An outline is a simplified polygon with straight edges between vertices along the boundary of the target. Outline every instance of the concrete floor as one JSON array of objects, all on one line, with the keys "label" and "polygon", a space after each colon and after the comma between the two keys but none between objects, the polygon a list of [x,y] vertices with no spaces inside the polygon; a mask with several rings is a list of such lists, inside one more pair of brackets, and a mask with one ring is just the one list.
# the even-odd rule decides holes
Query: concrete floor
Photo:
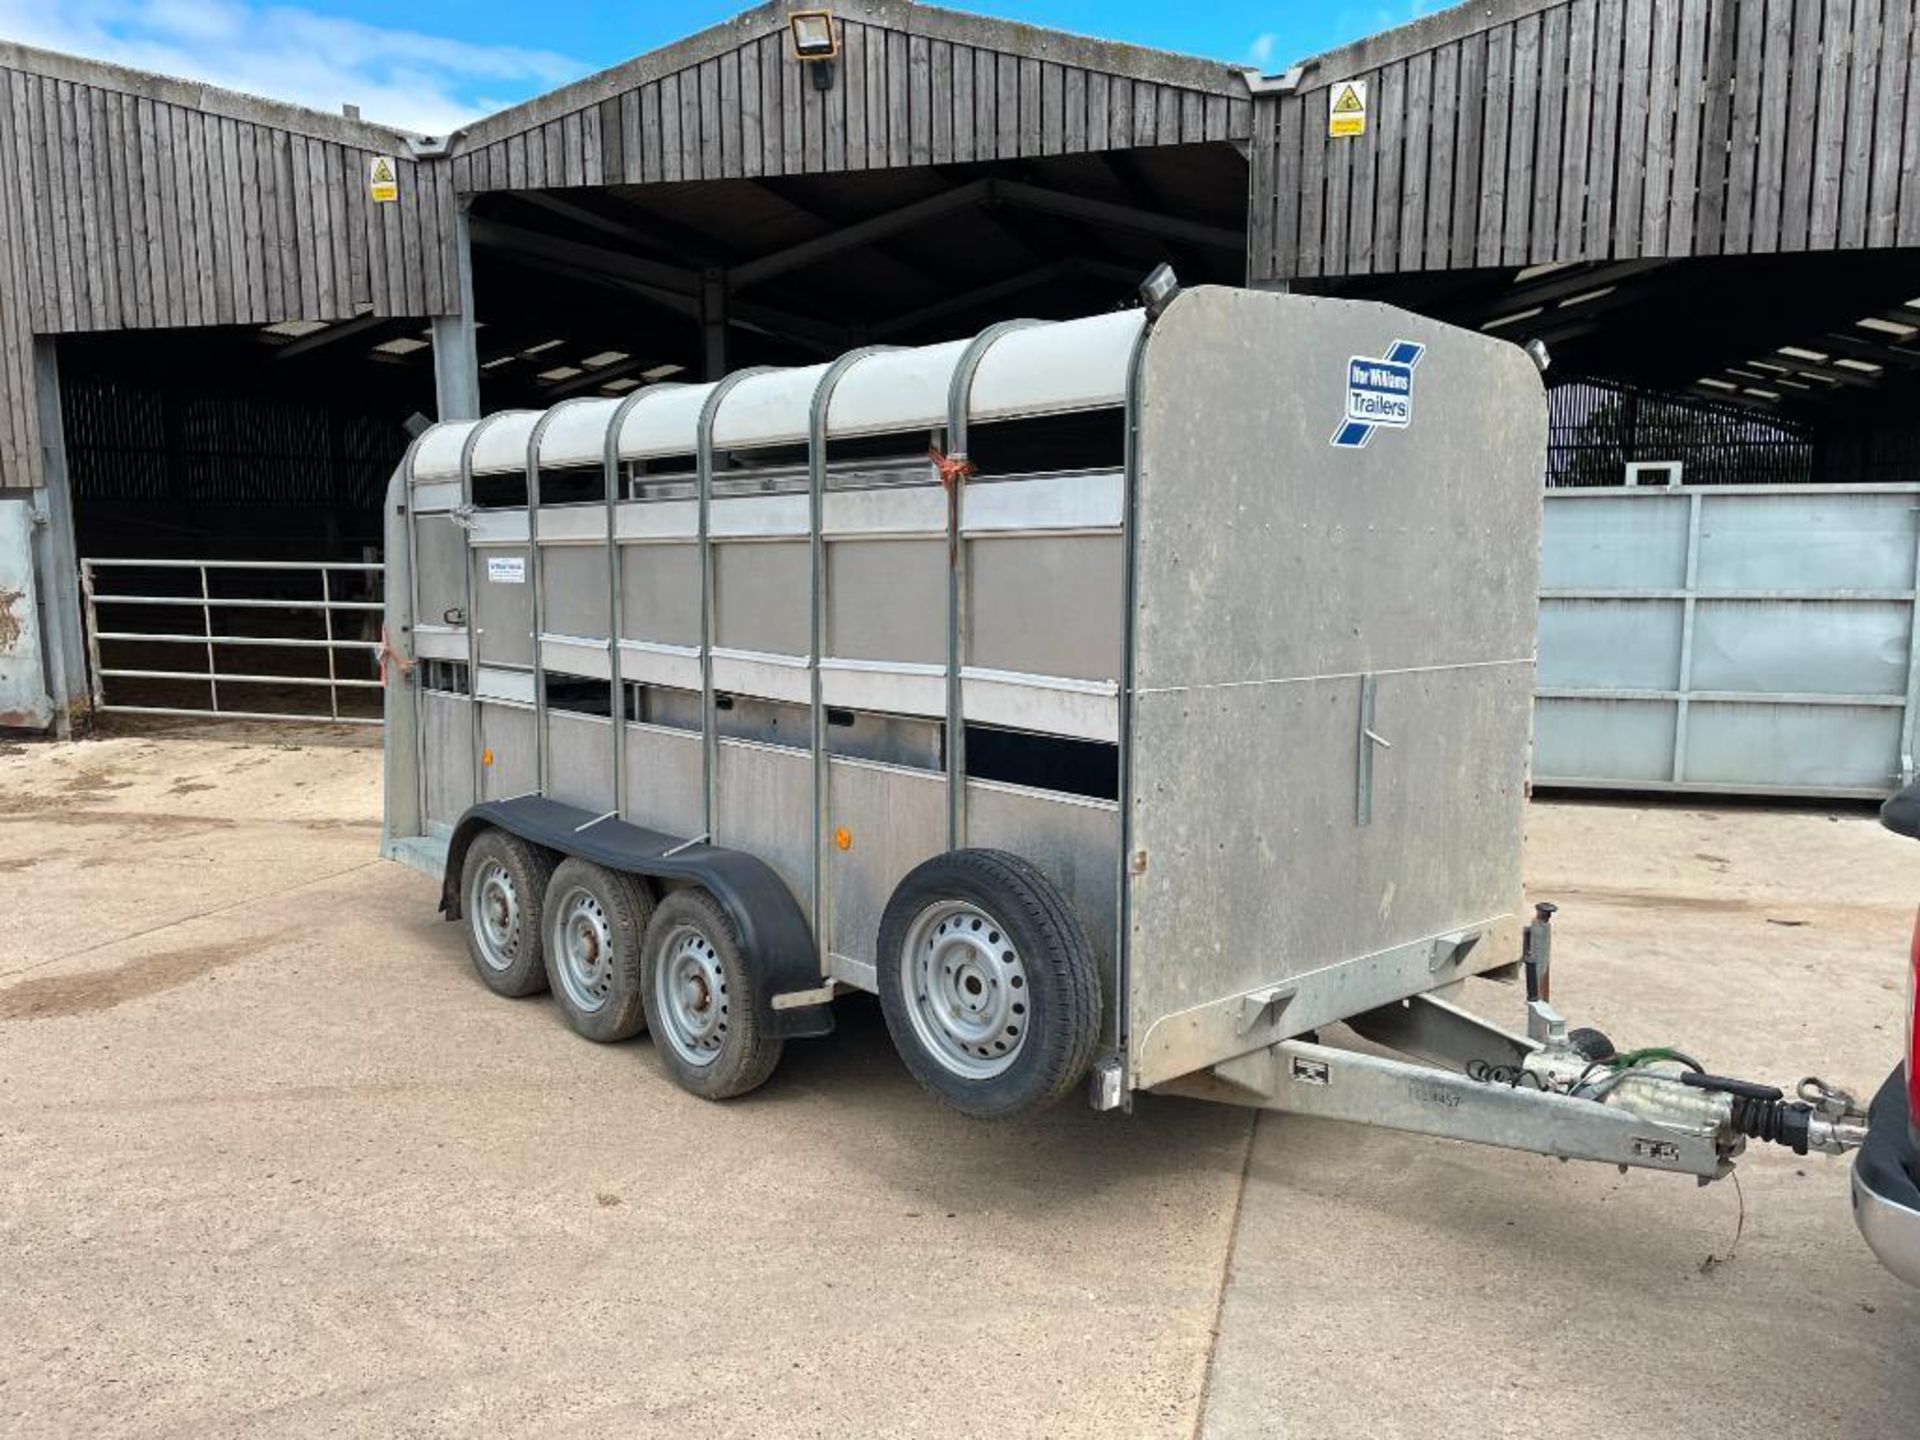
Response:
[{"label": "concrete floor", "polygon": [[[765,1091],[725,1107],[693,1101],[660,1078],[646,1041],[603,1049],[569,1036],[548,1001],[500,1002],[479,987],[426,879],[375,859],[378,752],[360,737],[257,729],[0,748],[0,1434],[1162,1435],[1167,1436],[1887,1436],[1920,1433],[1920,1299],[1878,1271],[1847,1219],[1845,1163],[1755,1150],[1741,1164],[1746,1224],[1735,1246],[1736,1189],[1582,1166],[1172,1100],[1145,1100],[1130,1120],[1069,1106],[1012,1125],[985,1128],[945,1114],[905,1079],[871,1005],[849,1002],[835,1038],[795,1045]],[[1626,1042],[1684,1041],[1720,1069],[1790,1080],[1807,1069],[1866,1090],[1896,1058],[1900,968],[1920,876],[1920,851],[1860,814],[1548,803],[1532,810],[1530,884],[1562,904],[1556,1000]],[[1476,984],[1471,998],[1517,1023],[1514,991]]]}]

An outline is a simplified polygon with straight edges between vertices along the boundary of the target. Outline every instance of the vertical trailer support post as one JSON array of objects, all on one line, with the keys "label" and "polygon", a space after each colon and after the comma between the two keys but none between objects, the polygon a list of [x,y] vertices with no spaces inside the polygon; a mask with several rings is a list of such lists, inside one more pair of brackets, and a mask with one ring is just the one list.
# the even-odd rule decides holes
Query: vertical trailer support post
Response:
[{"label": "vertical trailer support post", "polygon": [[382,530],[387,556],[383,585],[382,639],[378,657],[381,682],[383,789],[381,853],[384,858],[401,859],[402,849],[427,835],[426,751],[419,685],[412,663],[394,664],[396,651],[414,661],[413,631],[420,610],[415,577],[418,571],[412,493],[414,455],[420,441],[414,438],[383,492]]},{"label": "vertical trailer support post", "polygon": [[947,491],[948,591],[948,645],[946,737],[948,792],[948,849],[965,848],[967,831],[964,695],[962,672],[967,653],[965,563],[963,544],[963,476],[968,455],[968,430],[973,380],[983,357],[996,341],[1011,332],[1049,323],[1030,319],[1013,319],[992,324],[971,341],[954,368],[950,382],[948,402],[948,459],[954,466],[942,477]]},{"label": "vertical trailer support post", "polygon": [[843,355],[829,366],[816,385],[809,408],[810,649],[809,666],[812,757],[812,831],[811,920],[822,977],[830,970],[829,888],[826,882],[827,838],[830,804],[826,714],[822,670],[827,640],[825,527],[828,421],[831,399],[842,377],[853,365],[872,355],[898,347],[871,344]]},{"label": "vertical trailer support post", "polygon": [[548,793],[550,771],[546,679],[543,653],[544,605],[539,525],[540,505],[540,451],[543,438],[552,421],[564,411],[595,397],[579,397],[563,400],[543,412],[530,433],[526,455],[526,479],[528,534],[528,569],[535,709],[536,784],[540,794]]},{"label": "vertical trailer support post", "polygon": [[1122,542],[1122,649],[1118,723],[1118,816],[1119,836],[1113,966],[1115,981],[1113,1046],[1116,1058],[1096,1065],[1090,1095],[1096,1109],[1131,1108],[1132,1076],[1128,1072],[1130,1049],[1131,878],[1134,873],[1132,795],[1138,553],[1137,509],[1142,382],[1147,344],[1155,316],[1151,313],[1136,339],[1129,363],[1124,408]]},{"label": "vertical trailer support post", "polygon": [[618,510],[622,494],[620,443],[627,419],[636,406],[660,391],[680,388],[677,384],[669,383],[635,390],[618,404],[609,421],[603,450],[606,546],[608,573],[608,639],[610,714],[614,727],[611,751],[611,781],[614,812],[623,816],[626,810],[626,711],[621,643],[625,616],[621,556],[618,532]]},{"label": "vertical trailer support post", "polygon": [[1528,1037],[1539,1045],[1565,1043],[1566,1022],[1551,1004],[1551,954],[1552,938],[1551,921],[1558,908],[1550,902],[1541,902],[1535,905],[1534,918],[1524,930],[1522,940],[1522,961],[1527,995]]},{"label": "vertical trailer support post", "polygon": [[[478,804],[485,798],[483,733],[478,682],[480,636],[475,613],[476,591],[476,552],[470,538],[465,546],[465,621],[468,655],[468,689],[471,737],[470,750],[474,803]],[[471,531],[474,513],[473,460],[476,445],[482,434],[496,422],[516,412],[506,411],[481,419],[463,438],[459,467],[461,502],[455,517],[457,523]]]},{"label": "vertical trailer support post", "polygon": [[717,714],[712,655],[716,637],[715,588],[710,531],[713,475],[713,425],[722,402],[735,386],[753,376],[771,371],[774,367],[760,366],[743,370],[718,379],[704,400],[698,420],[696,435],[697,493],[697,538],[701,577],[701,635],[700,656],[702,703],[703,840],[712,843],[715,837],[717,756]]},{"label": "vertical trailer support post", "polygon": [[[383,614],[380,672],[384,687],[395,684],[389,657],[394,646],[404,646],[410,660],[416,657],[412,634],[421,614],[418,532],[413,495],[415,461],[422,437],[412,437],[397,472],[397,482],[390,482],[383,533],[391,538],[397,521],[404,529],[404,548],[387,543],[388,572],[382,587],[390,609],[395,595],[403,596],[407,615],[396,633]],[[415,828],[424,831],[426,758],[426,744],[419,697],[421,689],[412,669],[403,669],[399,678],[411,729],[414,772],[412,789],[418,818]],[[403,548],[406,559],[406,584],[398,588],[391,584],[391,555]],[[391,702],[383,705],[387,718],[383,742],[387,764],[391,766],[394,741]],[[469,638],[468,690],[471,707],[472,646]]]}]

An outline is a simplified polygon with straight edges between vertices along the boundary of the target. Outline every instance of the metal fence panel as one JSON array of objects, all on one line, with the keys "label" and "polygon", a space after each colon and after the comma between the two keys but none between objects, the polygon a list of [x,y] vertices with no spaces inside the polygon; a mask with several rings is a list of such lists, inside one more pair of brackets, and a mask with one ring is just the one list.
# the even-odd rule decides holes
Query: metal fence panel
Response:
[{"label": "metal fence panel", "polygon": [[1920,486],[1733,486],[1549,490],[1546,495],[1533,776],[1537,786],[1878,797],[1913,779],[1914,728],[1920,700],[1914,630],[1916,572],[1920,562]]},{"label": "metal fence panel", "polygon": [[[379,563],[117,558],[83,558],[80,566],[95,711],[379,725],[379,714],[352,714],[341,703],[351,692],[378,690],[383,682],[367,673],[340,673],[342,652],[377,658],[384,652],[380,641],[360,632],[385,612],[380,590],[385,568]],[[186,688],[196,699],[180,703],[127,703],[122,683],[131,680],[168,696]],[[264,588],[285,588],[291,580],[305,594],[234,594],[213,577],[254,579]],[[325,710],[268,709],[308,691],[324,691]],[[303,633],[275,633],[271,626],[281,619],[304,620]],[[142,660],[132,665],[117,657],[130,653]],[[155,585],[154,576],[167,576],[177,583]],[[103,626],[101,609],[117,619]]]}]

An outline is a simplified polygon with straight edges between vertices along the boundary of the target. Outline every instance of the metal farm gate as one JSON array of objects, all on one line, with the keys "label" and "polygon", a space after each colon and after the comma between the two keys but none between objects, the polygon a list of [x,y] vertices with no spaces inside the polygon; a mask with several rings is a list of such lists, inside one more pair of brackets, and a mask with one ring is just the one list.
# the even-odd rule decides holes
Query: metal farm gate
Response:
[{"label": "metal farm gate", "polygon": [[1913,616],[1920,537],[1920,485],[1551,488],[1546,495],[1533,775],[1536,786],[1776,795],[1881,797],[1912,778],[1917,694]]}]

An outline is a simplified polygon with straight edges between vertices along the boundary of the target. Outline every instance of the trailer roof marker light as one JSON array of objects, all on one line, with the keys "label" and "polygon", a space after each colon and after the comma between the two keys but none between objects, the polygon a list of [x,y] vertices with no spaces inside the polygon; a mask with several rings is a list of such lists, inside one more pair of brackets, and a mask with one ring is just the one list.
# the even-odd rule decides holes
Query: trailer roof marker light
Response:
[{"label": "trailer roof marker light", "polygon": [[853,838],[851,831],[844,826],[836,829],[834,833],[834,842],[837,848],[842,851],[848,851],[852,848]]},{"label": "trailer roof marker light", "polygon": [[1161,262],[1148,274],[1139,287],[1139,294],[1150,322],[1156,320],[1179,294],[1181,287],[1176,274],[1170,265]]}]

